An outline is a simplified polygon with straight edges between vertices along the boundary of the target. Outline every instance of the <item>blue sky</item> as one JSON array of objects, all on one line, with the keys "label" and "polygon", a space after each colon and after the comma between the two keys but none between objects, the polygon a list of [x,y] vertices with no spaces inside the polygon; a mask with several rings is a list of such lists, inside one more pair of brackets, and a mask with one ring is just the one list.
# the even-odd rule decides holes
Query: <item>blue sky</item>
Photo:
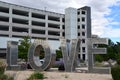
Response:
[{"label": "blue sky", "polygon": [[[113,36],[109,35],[107,36],[113,40],[111,41],[117,42],[115,41],[119,41],[120,43],[120,4],[117,5],[115,5],[110,7],[111,11],[109,15],[105,15],[105,18],[111,18],[113,20],[111,21],[115,23],[111,24],[110,25],[109,23],[108,28],[111,27],[113,29],[111,33],[114,35]],[[117,32],[114,31],[115,29],[116,31]],[[115,32],[116,33],[114,33],[114,32]],[[112,33],[112,32],[113,32],[113,33]]]},{"label": "blue sky", "polygon": [[39,9],[43,9],[43,11],[46,7],[46,10],[60,13],[64,13],[64,9],[70,7],[79,8],[85,6],[89,6],[91,7],[91,11],[92,27],[92,34],[95,34],[100,36],[101,37],[105,37],[109,38],[113,41],[115,42],[118,41],[120,42],[120,0],[83,0],[85,1],[81,0],[0,0],[1,1],[7,2],[19,5],[21,5],[25,6]]}]

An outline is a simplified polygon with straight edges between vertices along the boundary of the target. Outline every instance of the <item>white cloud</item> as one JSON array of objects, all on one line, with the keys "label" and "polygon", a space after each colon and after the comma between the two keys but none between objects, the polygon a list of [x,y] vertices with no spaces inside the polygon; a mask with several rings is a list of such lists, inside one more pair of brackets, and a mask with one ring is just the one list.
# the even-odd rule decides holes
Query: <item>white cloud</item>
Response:
[{"label": "white cloud", "polygon": [[120,28],[117,28],[107,27],[105,28],[106,32],[102,34],[105,34],[101,36],[105,37],[108,36],[108,37],[119,38],[120,38]]},{"label": "white cloud", "polygon": [[91,13],[92,11],[92,33],[95,34],[100,35],[98,36],[112,37],[110,38],[115,37],[120,37],[120,34],[116,34],[117,31],[119,33],[120,32],[120,28],[116,29],[111,27],[111,25],[120,25],[120,23],[113,20],[113,18],[106,18],[103,16],[108,15],[112,12],[111,11],[110,7],[114,5],[119,6],[120,4],[120,0],[0,0],[3,1],[8,2],[21,5],[31,7],[40,9],[44,9],[46,6],[46,10],[57,12],[64,13],[64,9],[68,7],[72,7],[79,8],[83,6],[90,6],[92,10]]},{"label": "white cloud", "polygon": [[[110,28],[111,25],[119,25],[119,22],[114,21],[113,18],[105,18],[105,15],[109,15],[111,13],[111,9],[109,7],[113,6],[114,5],[118,5],[117,2],[119,0],[104,0],[100,1],[96,0],[92,0],[92,2],[88,2],[90,3],[88,4],[92,6],[92,33],[95,34],[99,35],[100,36],[108,37],[112,38],[116,37],[120,37],[120,35],[115,36],[117,35],[113,33],[114,32],[120,32],[120,31],[119,27],[118,29]],[[112,35],[110,35],[111,33],[112,32]]]}]

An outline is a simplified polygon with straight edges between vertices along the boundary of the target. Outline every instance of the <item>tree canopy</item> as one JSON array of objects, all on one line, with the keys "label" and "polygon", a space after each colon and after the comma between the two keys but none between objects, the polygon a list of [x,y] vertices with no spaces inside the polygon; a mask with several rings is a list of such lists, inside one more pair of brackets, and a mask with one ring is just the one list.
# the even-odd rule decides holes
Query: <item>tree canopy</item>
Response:
[{"label": "tree canopy", "polygon": [[109,45],[99,45],[99,47],[103,47],[107,48],[107,54],[101,55],[96,55],[96,60],[99,61],[104,61],[102,60],[106,61],[110,59],[116,60],[120,59],[120,42],[115,42],[117,43],[111,42],[113,41],[109,39],[108,44]]},{"label": "tree canopy", "polygon": [[22,38],[24,39],[19,40],[20,43],[18,47],[18,57],[22,59],[26,59],[24,60],[27,61],[27,58],[28,50],[30,46],[30,39],[27,35],[27,37]]}]

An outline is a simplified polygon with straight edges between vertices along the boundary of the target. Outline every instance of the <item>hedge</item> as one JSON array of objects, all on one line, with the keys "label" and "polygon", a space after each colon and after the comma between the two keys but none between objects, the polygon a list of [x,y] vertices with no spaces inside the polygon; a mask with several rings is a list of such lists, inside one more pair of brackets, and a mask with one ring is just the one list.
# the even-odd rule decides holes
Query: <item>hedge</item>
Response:
[{"label": "hedge", "polygon": [[120,80],[120,65],[115,65],[117,66],[113,66],[111,69],[111,72],[113,80]]}]

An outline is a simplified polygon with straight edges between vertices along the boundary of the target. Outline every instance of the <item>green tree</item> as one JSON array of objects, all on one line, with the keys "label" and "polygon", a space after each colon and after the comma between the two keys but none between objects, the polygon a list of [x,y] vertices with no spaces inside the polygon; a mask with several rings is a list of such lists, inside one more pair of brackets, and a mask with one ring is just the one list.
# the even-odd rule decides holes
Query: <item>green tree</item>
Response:
[{"label": "green tree", "polygon": [[111,71],[112,76],[113,80],[120,80],[120,42],[116,42],[115,47],[114,45],[114,49],[116,56],[117,65],[112,66]]},{"label": "green tree", "polygon": [[45,56],[45,52],[43,47],[42,46],[38,49],[40,49],[39,56],[40,59],[44,59]]},{"label": "green tree", "polygon": [[57,51],[56,49],[56,59],[62,58],[62,56],[63,58],[61,49],[60,47]]},{"label": "green tree", "polygon": [[30,46],[30,39],[27,35],[27,37],[25,37],[21,40],[19,40],[20,44],[18,47],[18,57],[22,59],[26,59],[24,60],[27,61],[27,58],[28,50]]},{"label": "green tree", "polygon": [[98,61],[106,61],[110,59],[114,59],[115,61],[116,58],[115,45],[114,41],[113,43],[111,39],[108,40],[108,45],[103,45],[105,44],[98,45],[98,47],[107,48],[107,54],[102,54],[104,55],[99,54],[95,56],[95,59]]},{"label": "green tree", "polygon": [[117,42],[115,45],[115,50],[117,63],[120,64],[120,42]]}]

